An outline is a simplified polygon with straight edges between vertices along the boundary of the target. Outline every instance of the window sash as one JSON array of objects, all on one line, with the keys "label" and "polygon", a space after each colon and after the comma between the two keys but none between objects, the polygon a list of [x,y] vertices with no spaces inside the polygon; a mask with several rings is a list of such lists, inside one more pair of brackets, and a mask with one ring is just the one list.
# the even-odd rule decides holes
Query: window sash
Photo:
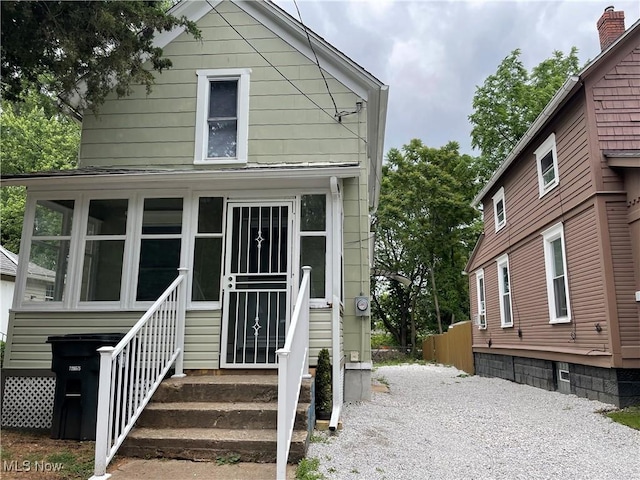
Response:
[{"label": "window sash", "polygon": [[[250,69],[213,69],[209,70],[198,70],[196,118],[194,164],[228,163],[246,163],[248,148],[249,86]],[[228,95],[233,95],[236,99],[230,99]],[[227,88],[232,86],[236,88]]]},{"label": "window sash", "polygon": [[513,327],[513,315],[511,301],[510,275],[509,270],[508,257],[504,256],[497,260],[498,270],[498,276],[500,305],[501,327]]},{"label": "window sash", "polygon": [[568,278],[566,272],[566,250],[565,246],[563,224],[559,223],[542,233],[543,239],[549,314],[549,323],[566,323],[571,321],[571,316],[568,285]]}]

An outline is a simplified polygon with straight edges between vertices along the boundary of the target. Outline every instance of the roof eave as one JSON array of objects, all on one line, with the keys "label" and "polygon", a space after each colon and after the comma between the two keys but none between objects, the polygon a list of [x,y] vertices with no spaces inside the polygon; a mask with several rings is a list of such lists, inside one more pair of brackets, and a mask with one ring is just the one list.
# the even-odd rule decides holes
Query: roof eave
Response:
[{"label": "roof eave", "polygon": [[472,201],[472,206],[477,206],[496,184],[503,174],[527,146],[530,142],[542,129],[565,101],[573,95],[581,87],[581,81],[579,76],[571,76],[558,91],[536,119],[489,180]]}]

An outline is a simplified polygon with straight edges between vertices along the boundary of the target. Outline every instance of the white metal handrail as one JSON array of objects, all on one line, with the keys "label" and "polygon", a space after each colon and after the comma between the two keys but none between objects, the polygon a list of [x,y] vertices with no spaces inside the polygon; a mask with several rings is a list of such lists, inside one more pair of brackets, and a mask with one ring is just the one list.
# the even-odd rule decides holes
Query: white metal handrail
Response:
[{"label": "white metal handrail", "polygon": [[284,347],[276,351],[278,358],[278,406],[277,429],[277,480],[286,480],[286,469],[303,377],[308,376],[309,358],[309,313],[310,279],[311,267],[304,265],[302,282],[299,291],[285,342]]},{"label": "white metal handrail", "polygon": [[107,479],[110,475],[106,473],[106,468],[172,365],[175,361],[175,376],[183,376],[184,331],[186,303],[186,269],[180,267],[178,276],[175,280],[115,347],[102,347],[98,349],[101,357],[99,379],[94,474],[90,480]]}]

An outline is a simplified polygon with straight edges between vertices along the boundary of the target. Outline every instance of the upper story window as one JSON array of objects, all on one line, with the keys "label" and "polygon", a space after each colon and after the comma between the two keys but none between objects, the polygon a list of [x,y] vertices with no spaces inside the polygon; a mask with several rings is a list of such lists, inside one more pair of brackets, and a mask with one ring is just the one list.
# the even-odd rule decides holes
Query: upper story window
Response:
[{"label": "upper story window", "polygon": [[563,225],[560,223],[543,232],[545,263],[550,323],[565,323],[570,321],[571,317],[566,263],[565,244],[564,238]]},{"label": "upper story window", "polygon": [[482,268],[476,272],[477,301],[477,320],[478,318],[477,324],[480,329],[487,329],[486,316],[485,288],[484,277],[484,272]]},{"label": "upper story window", "polygon": [[504,191],[504,187],[501,187],[498,191],[493,197],[494,214],[495,226],[496,233],[506,225],[506,212]]},{"label": "upper story window", "polygon": [[196,125],[195,152],[194,163],[198,164],[235,163],[243,163],[247,162],[248,142],[249,89],[250,69],[225,69],[221,70],[198,70]]},{"label": "upper story window", "polygon": [[508,256],[504,255],[497,259],[498,280],[500,301],[500,305],[501,327],[512,327],[513,323],[511,297],[511,291]]},{"label": "upper story window", "polygon": [[536,164],[539,186],[539,194],[540,198],[554,188],[559,184],[559,179],[557,157],[555,134],[552,133],[534,153],[536,157]]}]

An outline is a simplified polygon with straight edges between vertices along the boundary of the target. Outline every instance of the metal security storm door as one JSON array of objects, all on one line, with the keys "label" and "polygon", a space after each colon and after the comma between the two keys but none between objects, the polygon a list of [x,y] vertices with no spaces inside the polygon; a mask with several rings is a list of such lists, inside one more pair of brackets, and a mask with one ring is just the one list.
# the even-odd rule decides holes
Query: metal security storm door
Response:
[{"label": "metal security storm door", "polygon": [[268,368],[277,366],[275,351],[284,345],[290,314],[291,270],[292,203],[261,202],[257,203],[228,203],[225,269],[223,280],[224,294],[221,357],[221,366],[231,368]]}]

